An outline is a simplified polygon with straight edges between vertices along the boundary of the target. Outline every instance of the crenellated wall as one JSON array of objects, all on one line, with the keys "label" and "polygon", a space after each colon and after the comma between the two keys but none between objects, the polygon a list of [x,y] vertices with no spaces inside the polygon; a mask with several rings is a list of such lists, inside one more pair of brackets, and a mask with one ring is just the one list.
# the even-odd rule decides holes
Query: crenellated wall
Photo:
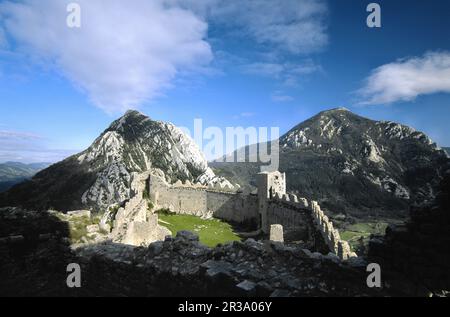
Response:
[{"label": "crenellated wall", "polygon": [[258,216],[257,199],[257,195],[245,195],[241,193],[229,193],[206,190],[207,200],[207,210],[212,211],[214,217],[238,223],[250,223],[252,222],[257,223]]},{"label": "crenellated wall", "polygon": [[191,214],[196,216],[205,217],[213,216],[217,218],[232,222],[242,223],[247,222],[255,222],[258,217],[257,201],[257,197],[253,195],[244,195],[237,192],[233,192],[228,188],[224,188],[219,185],[212,187],[207,187],[197,184],[182,184],[178,182],[174,184],[169,184],[163,179],[157,176],[151,175],[149,180],[150,198],[157,208],[167,208],[174,212],[181,214]]},{"label": "crenellated wall", "polygon": [[331,251],[337,255],[342,259],[347,259],[350,257],[357,256],[351,250],[349,245],[347,241],[341,240],[338,230],[334,228],[333,223],[329,219],[323,212],[320,207],[320,205],[315,201],[311,201],[311,212],[313,219],[318,231],[320,231],[325,241],[329,247]]},{"label": "crenellated wall", "polygon": [[318,203],[314,201],[310,202],[304,198],[299,198],[295,195],[286,193],[286,175],[277,171],[272,173],[267,172],[258,174],[258,195],[246,195],[218,185],[206,187],[199,184],[184,183],[178,182],[174,184],[168,184],[163,178],[150,174],[149,183],[149,190],[150,198],[157,208],[167,208],[176,213],[196,215],[202,217],[214,217],[228,221],[240,223],[249,222],[256,222],[263,233],[268,233],[271,225],[276,224],[282,225],[286,231],[297,230],[306,241],[316,241],[315,237],[322,240],[328,250],[344,260],[357,255],[351,252],[349,244],[341,239],[338,230],[334,228],[332,222],[325,216]]},{"label": "crenellated wall", "polygon": [[296,201],[290,200],[288,195],[281,196],[277,195],[273,198],[268,200],[267,211],[267,220],[269,224],[280,224],[286,229],[290,229],[306,225],[304,224],[309,223],[309,216],[310,212],[307,207],[305,207],[303,203],[298,202],[295,196]]}]

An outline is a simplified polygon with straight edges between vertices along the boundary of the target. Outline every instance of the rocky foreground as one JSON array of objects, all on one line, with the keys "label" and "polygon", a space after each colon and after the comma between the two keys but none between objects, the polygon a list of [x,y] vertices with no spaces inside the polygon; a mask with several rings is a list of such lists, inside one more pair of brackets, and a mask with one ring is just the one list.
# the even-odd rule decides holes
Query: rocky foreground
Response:
[{"label": "rocky foreground", "polygon": [[82,292],[87,295],[156,296],[264,296],[282,297],[299,296],[380,296],[401,294],[401,291],[388,288],[375,290],[368,288],[366,284],[365,262],[360,260],[352,263],[339,263],[339,259],[332,255],[324,256],[318,253],[312,253],[307,250],[270,242],[261,243],[249,238],[244,243],[235,242],[211,249],[200,244],[196,235],[189,232],[179,232],[175,238],[170,238],[163,242],[155,242],[148,248],[134,248],[122,245],[105,244],[89,247],[83,250],[78,250],[78,256],[84,260],[82,266],[87,275],[86,288]]},{"label": "rocky foreground", "polygon": [[[349,262],[340,262],[335,256],[312,253],[305,249],[269,242],[258,242],[250,238],[244,242],[235,242],[211,249],[199,243],[197,235],[187,232],[181,232],[175,237],[154,243],[147,247],[135,247],[109,242],[73,249],[67,236],[68,232],[67,224],[48,213],[26,211],[16,208],[5,208],[0,210],[0,275],[1,282],[0,295],[7,296],[198,296],[361,296],[429,295],[429,291],[410,282],[399,275],[383,271],[383,287],[378,289],[368,288],[366,282],[367,274],[365,261],[360,258]],[[77,289],[69,289],[66,285],[68,263],[77,263],[81,265],[82,287]]]}]

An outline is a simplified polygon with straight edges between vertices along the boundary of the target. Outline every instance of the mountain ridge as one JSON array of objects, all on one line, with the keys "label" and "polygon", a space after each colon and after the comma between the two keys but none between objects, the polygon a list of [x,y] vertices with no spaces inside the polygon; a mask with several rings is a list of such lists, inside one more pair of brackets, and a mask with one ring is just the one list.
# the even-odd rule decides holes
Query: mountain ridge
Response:
[{"label": "mountain ridge", "polygon": [[[289,191],[320,202],[332,214],[342,214],[354,217],[391,218],[406,217],[410,202],[425,202],[433,199],[434,195],[433,189],[439,180],[441,167],[449,162],[447,155],[423,133],[407,126],[390,121],[376,121],[355,114],[344,108],[337,108],[323,111],[293,127],[279,139],[280,153],[280,170],[287,173],[287,186]],[[216,162],[210,164],[215,172],[243,186],[254,188],[255,180],[253,176],[259,169],[260,163],[222,163]],[[249,152],[249,146],[234,152],[243,151]]]},{"label": "mountain ridge", "polygon": [[36,163],[25,163],[10,161],[6,161],[8,162],[0,163],[0,192],[2,192],[21,182],[30,178],[38,172],[52,164],[44,162]]}]

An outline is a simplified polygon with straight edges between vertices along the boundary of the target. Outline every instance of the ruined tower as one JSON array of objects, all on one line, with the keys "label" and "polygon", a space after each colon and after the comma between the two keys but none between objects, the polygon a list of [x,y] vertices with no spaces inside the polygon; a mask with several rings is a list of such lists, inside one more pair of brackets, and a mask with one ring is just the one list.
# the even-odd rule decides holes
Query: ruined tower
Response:
[{"label": "ruined tower", "polygon": [[264,233],[269,233],[269,225],[267,221],[267,213],[268,199],[273,198],[276,194],[282,195],[286,194],[286,177],[285,173],[281,173],[278,171],[273,172],[262,172],[257,175],[258,197],[258,207],[260,219],[259,224],[260,227]]}]

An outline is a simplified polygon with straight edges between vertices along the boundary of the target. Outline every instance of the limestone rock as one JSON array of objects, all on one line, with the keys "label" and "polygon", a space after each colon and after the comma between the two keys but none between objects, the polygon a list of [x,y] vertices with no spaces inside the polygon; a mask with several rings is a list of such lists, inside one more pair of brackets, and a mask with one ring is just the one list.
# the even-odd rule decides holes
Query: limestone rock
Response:
[{"label": "limestone rock", "polygon": [[91,225],[89,225],[86,227],[87,233],[94,233],[98,232],[100,228],[99,229],[99,225],[95,224]]}]

